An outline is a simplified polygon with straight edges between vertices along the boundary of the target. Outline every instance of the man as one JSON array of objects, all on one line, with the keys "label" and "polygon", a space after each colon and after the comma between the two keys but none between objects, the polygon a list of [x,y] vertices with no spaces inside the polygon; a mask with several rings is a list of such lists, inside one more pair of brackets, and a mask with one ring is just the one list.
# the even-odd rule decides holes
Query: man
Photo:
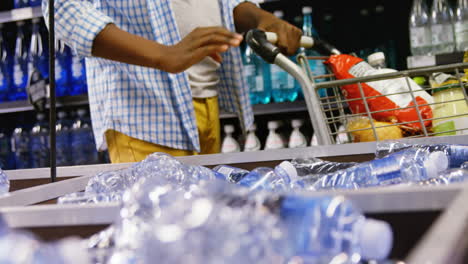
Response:
[{"label": "man", "polygon": [[[174,155],[206,154],[220,152],[220,131],[218,105],[229,111],[238,113],[242,126],[249,127],[253,122],[253,115],[248,96],[248,90],[242,77],[241,55],[238,47],[243,36],[233,32],[245,32],[254,27],[280,34],[278,45],[289,55],[297,50],[301,31],[249,2],[237,0],[93,0],[55,0],[56,36],[65,42],[78,54],[86,57],[89,99],[95,137],[97,146],[103,148],[107,144],[112,163],[140,161],[153,152],[164,152]],[[48,14],[47,1],[43,0],[43,8],[46,18]]]}]

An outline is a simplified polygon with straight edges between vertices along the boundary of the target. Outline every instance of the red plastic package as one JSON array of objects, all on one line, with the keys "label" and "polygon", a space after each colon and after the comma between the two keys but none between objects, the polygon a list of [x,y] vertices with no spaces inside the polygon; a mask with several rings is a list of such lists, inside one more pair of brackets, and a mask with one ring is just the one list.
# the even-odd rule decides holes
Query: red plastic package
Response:
[{"label": "red plastic package", "polygon": [[[368,105],[371,112],[380,111],[383,112],[373,113],[372,117],[378,121],[403,123],[406,122],[413,122],[403,125],[416,129],[422,129],[416,108],[411,106],[415,105],[409,93],[394,95],[383,96],[374,98],[367,98],[370,97],[409,91],[408,82],[418,105],[424,105],[418,107],[420,113],[423,119],[431,119],[433,115],[431,106],[426,104],[432,104],[434,101],[431,95],[426,92],[410,78],[399,78],[397,79],[375,81],[367,83],[362,83],[362,89]],[[383,73],[396,72],[389,69],[377,70],[361,59],[350,55],[333,55],[324,63],[331,67],[337,79],[345,79],[368,76]],[[341,87],[342,92],[346,99],[355,99],[362,98],[358,84],[345,85]],[[348,101],[351,111],[355,114],[366,113],[365,105],[363,100]],[[431,125],[431,120],[425,120],[423,125],[427,126]],[[391,110],[402,107],[412,107],[399,110]]]}]

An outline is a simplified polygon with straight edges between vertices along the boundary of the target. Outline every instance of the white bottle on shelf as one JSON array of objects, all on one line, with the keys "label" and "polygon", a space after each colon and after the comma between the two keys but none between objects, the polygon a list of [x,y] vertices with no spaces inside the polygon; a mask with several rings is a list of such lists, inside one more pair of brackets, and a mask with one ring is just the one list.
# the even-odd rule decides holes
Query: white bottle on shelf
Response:
[{"label": "white bottle on shelf", "polygon": [[278,121],[269,121],[268,124],[269,133],[267,137],[265,146],[265,150],[282,149],[285,147],[284,141],[283,140],[280,134],[279,135],[276,131],[280,126],[280,122]]},{"label": "white bottle on shelf", "polygon": [[432,50],[433,54],[437,54],[450,53],[455,50],[455,45],[453,25],[452,17],[452,13],[447,0],[434,0],[431,12],[430,20],[431,24],[432,40]]},{"label": "white bottle on shelf", "polygon": [[256,129],[256,125],[254,123],[248,130],[248,135],[247,133],[246,141],[244,149],[244,153],[245,152],[259,151],[261,148],[261,143],[259,139],[256,135],[255,133]]},{"label": "white bottle on shelf", "polygon": [[223,153],[227,153],[240,152],[240,147],[238,143],[232,136],[235,130],[233,125],[225,125],[224,127],[224,131],[226,134],[226,135],[222,143],[221,152]]},{"label": "white bottle on shelf", "polygon": [[454,21],[455,36],[456,44],[456,49],[459,51],[464,51],[468,50],[468,0],[458,0],[457,5],[455,10]]},{"label": "white bottle on shelf", "polygon": [[432,51],[432,44],[431,27],[429,18],[429,14],[427,6],[424,0],[414,0],[409,22],[410,42],[412,55],[414,56],[429,55]]},{"label": "white bottle on shelf", "polygon": [[303,120],[299,119],[292,119],[291,123],[293,130],[290,136],[288,146],[290,148],[300,148],[307,147],[307,141],[305,137],[300,130],[303,124]]}]

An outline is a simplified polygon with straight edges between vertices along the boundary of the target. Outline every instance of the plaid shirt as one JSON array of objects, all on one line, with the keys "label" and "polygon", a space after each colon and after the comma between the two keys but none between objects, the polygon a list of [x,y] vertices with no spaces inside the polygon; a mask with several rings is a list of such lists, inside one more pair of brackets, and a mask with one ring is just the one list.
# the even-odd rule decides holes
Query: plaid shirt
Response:
[{"label": "plaid shirt", "polygon": [[[114,23],[123,30],[166,45],[172,45],[181,41],[169,0],[55,0],[56,36],[68,44],[76,54],[87,57],[86,61],[89,99],[94,132],[97,146],[104,146],[104,134],[109,128],[138,139],[173,148],[200,151],[199,137],[194,114],[191,91],[186,73],[172,74],[155,69],[126,64],[99,58],[91,57],[93,41],[99,32],[109,23]],[[242,62],[239,48],[232,48],[223,54],[223,62],[219,71],[220,79],[218,94],[220,107],[230,112],[237,112],[243,128],[248,127],[253,123],[253,115],[246,84],[242,76]],[[229,31],[235,31],[233,20],[233,9],[244,0],[219,0],[222,22]],[[47,1],[43,1],[44,16],[48,17]]]}]

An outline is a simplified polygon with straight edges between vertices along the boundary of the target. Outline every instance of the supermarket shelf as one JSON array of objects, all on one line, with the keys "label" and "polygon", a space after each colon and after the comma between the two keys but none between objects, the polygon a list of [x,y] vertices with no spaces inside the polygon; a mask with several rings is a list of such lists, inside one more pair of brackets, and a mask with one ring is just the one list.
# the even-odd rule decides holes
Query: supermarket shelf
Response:
[{"label": "supermarket shelf", "polygon": [[[449,186],[421,187],[400,186],[398,187],[372,188],[363,190],[347,191],[331,191],[315,193],[308,192],[303,195],[313,197],[328,195],[343,196],[350,200],[365,213],[390,213],[411,212],[434,211],[444,210],[467,186],[465,185],[451,185]],[[0,213],[11,227],[18,228],[49,226],[58,226],[108,224],[113,223],[118,215],[120,207],[120,203],[112,203],[81,205],[39,205],[23,207],[24,204],[20,204],[10,199],[11,204],[1,201]],[[56,185],[51,188],[52,183],[38,188],[29,192],[29,200],[33,197],[38,197],[37,193],[42,193],[46,191],[58,193],[55,189],[59,189],[63,187]],[[73,181],[69,180],[63,183]]]},{"label": "supermarket shelf", "polygon": [[41,17],[43,16],[42,13],[41,7],[27,7],[29,8],[12,9],[14,10],[0,12],[0,23],[5,23],[18,21]]},{"label": "supermarket shelf", "polygon": [[[6,102],[0,104],[0,114],[32,111],[34,110],[33,106],[26,100],[22,101]],[[56,107],[74,106],[84,106],[88,104],[88,99],[87,95],[80,95],[76,96],[70,96],[58,97]]]},{"label": "supermarket shelf", "polygon": [[[255,116],[275,114],[285,113],[302,112],[307,111],[307,107],[304,101],[297,101],[295,102],[273,103],[267,104],[263,104],[253,105],[253,111]],[[234,118],[238,116],[232,113],[228,113],[223,111],[219,114],[221,119]]]},{"label": "supermarket shelf", "polygon": [[442,54],[438,55],[418,56],[411,56],[407,58],[407,63],[408,69],[420,68],[427,67],[444,65],[451,64],[459,63],[463,62],[463,57],[464,53],[462,52],[454,52],[456,53]]},{"label": "supermarket shelf", "polygon": [[468,190],[464,190],[461,194],[457,196],[451,204],[426,234],[416,248],[412,251],[407,259],[407,263],[466,263],[467,258],[466,251],[468,244],[468,238],[465,233],[468,232],[468,208],[465,203],[468,199]]},{"label": "supermarket shelf", "polygon": [[[195,156],[177,157],[182,162],[188,164],[195,165],[212,166],[222,164],[250,164],[288,160],[300,157],[317,157],[322,158],[341,157],[345,156],[350,157],[362,155],[374,155],[377,144],[376,142],[367,142],[365,143],[357,143],[337,145],[316,146],[307,148],[289,149],[272,150],[253,152],[244,152],[224,154],[201,155]],[[125,164],[105,164],[82,166],[60,167],[57,171],[57,177],[76,177],[86,175],[92,175],[104,171],[116,170],[126,168],[132,165],[130,162]],[[50,168],[41,168],[39,169],[13,170],[5,171],[10,180],[23,180],[45,178],[50,178]],[[403,139],[399,141],[415,144],[438,144],[442,143],[453,144],[466,144],[467,140],[467,136],[443,136],[437,137]]]}]

